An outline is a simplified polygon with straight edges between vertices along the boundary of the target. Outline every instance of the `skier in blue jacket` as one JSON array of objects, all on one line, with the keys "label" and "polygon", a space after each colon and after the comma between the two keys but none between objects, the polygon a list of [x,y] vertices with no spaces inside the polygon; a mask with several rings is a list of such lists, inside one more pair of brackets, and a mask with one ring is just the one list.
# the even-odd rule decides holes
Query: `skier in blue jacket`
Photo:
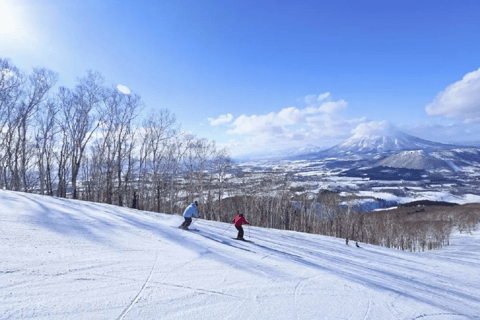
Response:
[{"label": "skier in blue jacket", "polygon": [[193,203],[186,208],[183,214],[185,221],[178,227],[186,230],[187,230],[192,221],[192,215],[194,215],[198,218],[199,216],[197,210],[198,203],[199,202],[195,201]]}]

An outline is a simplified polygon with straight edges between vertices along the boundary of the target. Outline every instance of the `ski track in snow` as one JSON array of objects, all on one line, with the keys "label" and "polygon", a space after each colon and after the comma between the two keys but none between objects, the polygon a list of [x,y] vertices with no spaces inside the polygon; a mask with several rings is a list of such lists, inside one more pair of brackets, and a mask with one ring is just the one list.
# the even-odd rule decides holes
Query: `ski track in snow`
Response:
[{"label": "ski track in snow", "polygon": [[298,319],[300,319],[299,312],[298,313],[299,307],[299,298],[302,292],[302,290],[305,284],[305,282],[309,281],[309,280],[314,277],[309,277],[300,281],[296,286],[294,292],[294,301],[295,305],[296,317]]},{"label": "ski track in snow", "polygon": [[368,319],[371,308],[371,299],[370,294],[371,293],[367,292],[368,296],[368,304],[364,319],[364,320]]},{"label": "ski track in snow", "polygon": [[181,224],[181,217],[134,210],[99,204],[4,191],[0,193],[0,319],[193,319],[350,319],[390,319],[453,320],[480,319],[480,231],[471,235],[459,234],[452,236],[449,246],[441,250],[419,253],[404,252],[363,244],[361,248],[346,246],[343,239],[286,231],[249,227],[247,235],[256,243],[242,242],[230,238],[237,234],[230,224],[199,220],[195,224],[196,232],[188,232],[172,227]]},{"label": "ski track in snow", "polygon": [[148,277],[141,288],[137,295],[136,295],[132,301],[117,319],[118,320],[120,320],[124,318],[124,317],[137,302],[142,293],[144,292],[145,288],[150,281],[151,278],[155,268],[156,264],[158,260],[158,255],[157,255],[154,263]]}]

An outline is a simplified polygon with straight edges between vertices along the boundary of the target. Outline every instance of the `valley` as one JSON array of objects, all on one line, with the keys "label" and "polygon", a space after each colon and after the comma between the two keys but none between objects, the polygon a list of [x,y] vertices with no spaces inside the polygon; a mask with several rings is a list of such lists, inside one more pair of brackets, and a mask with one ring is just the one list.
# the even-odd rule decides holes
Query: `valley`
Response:
[{"label": "valley", "polygon": [[364,206],[364,210],[372,210],[420,200],[443,201],[461,204],[475,202],[480,202],[480,149],[471,147],[462,147],[423,140],[397,131],[390,131],[374,136],[354,136],[341,144],[325,150],[293,155],[289,151],[283,159],[273,159],[237,162],[234,166],[229,180],[233,189],[248,182],[253,184],[257,181],[264,179],[272,182],[272,190],[287,189],[298,194],[307,193],[314,194],[324,191],[334,192],[345,201],[353,201],[359,206]]}]

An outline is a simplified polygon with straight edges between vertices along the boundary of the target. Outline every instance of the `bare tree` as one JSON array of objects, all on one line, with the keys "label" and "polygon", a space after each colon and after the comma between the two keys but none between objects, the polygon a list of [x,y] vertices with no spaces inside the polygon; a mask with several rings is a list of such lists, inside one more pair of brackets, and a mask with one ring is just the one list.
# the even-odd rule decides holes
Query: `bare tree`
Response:
[{"label": "bare tree", "polygon": [[97,111],[102,98],[103,90],[102,86],[104,79],[98,72],[88,71],[87,76],[78,80],[78,83],[74,91],[65,88],[61,88],[62,105],[61,118],[60,122],[62,127],[62,131],[66,135],[66,139],[70,152],[69,156],[71,165],[71,181],[73,192],[73,198],[77,200],[77,178],[84,154],[87,145],[95,131],[99,127],[101,116]]},{"label": "bare tree", "polygon": [[212,172],[216,177],[218,187],[218,191],[219,211],[221,212],[222,207],[221,205],[223,196],[228,177],[228,173],[231,168],[231,160],[228,154],[227,149],[221,149],[216,153],[214,158],[212,162]]},{"label": "bare tree", "polygon": [[31,121],[32,117],[45,101],[47,94],[56,82],[58,76],[51,71],[46,69],[34,69],[31,75],[25,77],[15,69],[3,69],[8,68],[7,64],[3,63],[0,90],[2,110],[2,129],[6,126],[5,134],[2,139],[7,163],[10,173],[12,190],[18,190],[29,191],[32,186],[32,181],[33,175],[29,171],[33,166],[33,143],[30,139],[29,134],[29,130],[32,126]]},{"label": "bare tree", "polygon": [[58,106],[55,102],[51,101],[45,105],[46,112],[38,112],[36,116],[35,144],[36,148],[36,157],[38,169],[40,194],[45,194],[53,196],[53,179],[54,157],[56,138],[58,131],[56,120],[58,110]]},{"label": "bare tree", "polygon": [[[24,93],[24,88],[27,78],[13,65],[7,60],[0,59],[0,135],[1,139],[0,143],[2,174],[2,185],[8,189],[12,189],[14,183],[13,178],[14,170],[12,170],[12,166],[16,149],[14,145],[16,130],[18,125],[17,114],[17,109]],[[15,179],[18,182],[18,174]]]},{"label": "bare tree", "polygon": [[147,180],[150,176],[150,185],[155,196],[155,210],[160,211],[165,195],[165,188],[167,187],[169,178],[176,178],[172,176],[172,166],[176,165],[172,156],[172,140],[177,133],[175,116],[165,109],[160,110],[150,114],[144,122],[141,137],[142,144],[140,150],[140,165],[141,175],[143,179],[141,195],[145,194],[145,190],[148,183]]},{"label": "bare tree", "polygon": [[103,144],[101,153],[105,155],[105,159],[107,186],[107,203],[112,203],[112,196],[114,193],[114,179],[117,183],[116,193],[118,205],[123,206],[123,177],[124,163],[133,142],[126,139],[131,137],[133,121],[141,110],[142,105],[140,96],[133,94],[124,94],[113,88],[104,90],[103,100],[102,121],[100,128],[100,133]]}]

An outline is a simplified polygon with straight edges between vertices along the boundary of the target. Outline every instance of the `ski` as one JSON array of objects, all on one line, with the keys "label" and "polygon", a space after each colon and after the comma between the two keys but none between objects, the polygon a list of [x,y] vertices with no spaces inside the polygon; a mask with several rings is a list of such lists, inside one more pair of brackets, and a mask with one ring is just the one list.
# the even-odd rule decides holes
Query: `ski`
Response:
[{"label": "ski", "polygon": [[247,242],[254,243],[254,242],[250,240],[242,239],[232,238],[233,240],[237,240]]},{"label": "ski", "polygon": [[180,226],[181,227],[172,227],[174,228],[181,229],[179,230],[192,231],[199,231],[199,229],[191,229],[189,228],[185,229]]}]

